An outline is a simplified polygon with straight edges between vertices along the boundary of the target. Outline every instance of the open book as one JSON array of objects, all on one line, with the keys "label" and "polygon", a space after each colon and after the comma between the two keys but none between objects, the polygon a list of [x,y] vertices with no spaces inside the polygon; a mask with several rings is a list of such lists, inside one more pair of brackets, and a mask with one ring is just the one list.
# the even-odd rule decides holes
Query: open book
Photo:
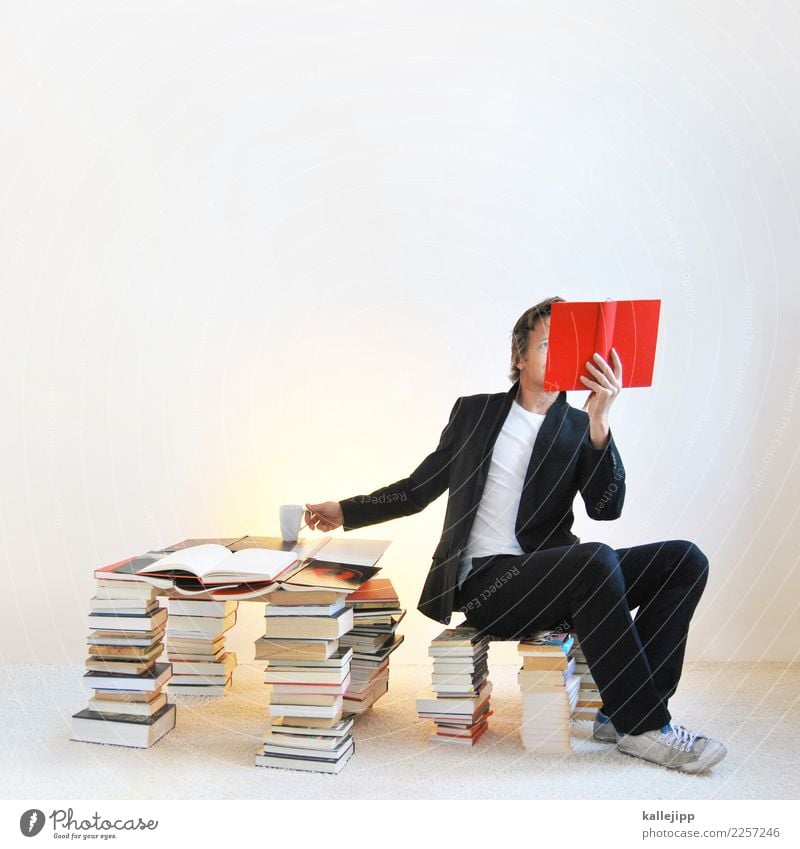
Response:
[{"label": "open book", "polygon": [[588,389],[580,379],[581,375],[594,378],[584,365],[588,361],[594,364],[593,355],[596,351],[613,367],[611,348],[615,349],[622,363],[622,387],[642,387],[652,385],[652,380],[661,300],[643,300],[588,302],[555,302],[551,309],[547,359],[544,380],[545,391]]},{"label": "open book", "polygon": [[[260,598],[279,588],[301,592],[317,589],[313,581],[320,580],[322,587],[331,584],[335,565],[345,574],[336,577],[338,590],[353,590],[380,569],[365,568],[352,570],[347,567],[373,567],[390,544],[387,540],[333,539],[329,536],[307,538],[288,544],[275,537],[251,537],[232,540],[229,546],[216,545],[221,562],[248,551],[266,549],[291,558],[292,563],[272,578],[257,577],[251,572],[209,583],[192,568],[186,569],[186,552],[201,545],[211,544],[214,540],[188,540],[170,547],[123,560],[95,570],[95,579],[106,581],[145,582],[179,596],[209,599],[244,599]],[[326,575],[304,570],[306,566],[314,566],[316,556],[324,548],[326,552]],[[220,567],[218,563],[206,568],[215,571]],[[286,583],[296,575],[298,583]],[[167,563],[167,556],[173,556],[172,563]]]},{"label": "open book", "polygon": [[294,565],[300,562],[295,552],[261,548],[242,549],[233,553],[224,546],[212,543],[189,547],[173,552],[138,570],[136,575],[176,578],[195,578],[205,585],[230,584],[234,582],[247,583],[276,581]]}]

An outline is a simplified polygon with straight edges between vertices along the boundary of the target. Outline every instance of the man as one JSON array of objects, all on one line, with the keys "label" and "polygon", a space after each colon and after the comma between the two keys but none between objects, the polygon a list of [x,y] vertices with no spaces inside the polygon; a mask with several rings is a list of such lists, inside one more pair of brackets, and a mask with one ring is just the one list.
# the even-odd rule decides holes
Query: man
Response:
[{"label": "man", "polygon": [[726,756],[725,745],[674,723],[666,706],[680,679],[688,626],[707,581],[708,559],[693,542],[673,540],[615,550],[601,543],[581,543],[571,530],[573,499],[579,491],[591,519],[612,521],[620,515],[625,495],[625,471],[610,429],[609,412],[622,387],[622,364],[612,350],[612,365],[596,353],[582,381],[591,392],[583,411],[566,403],[566,393],[545,391],[544,383],[551,305],[562,298],[550,298],[524,312],[512,330],[512,388],[505,393],[464,396],[456,401],[436,449],[407,477],[371,493],[339,501],[306,505],[305,519],[309,527],[327,531],[342,525],[345,531],[415,513],[449,489],[444,528],[417,608],[431,618],[447,624],[455,607],[465,613],[467,624],[501,639],[516,639],[567,620],[576,633],[604,702],[594,722],[594,739],[615,744],[624,753],[689,773],[703,772]]}]

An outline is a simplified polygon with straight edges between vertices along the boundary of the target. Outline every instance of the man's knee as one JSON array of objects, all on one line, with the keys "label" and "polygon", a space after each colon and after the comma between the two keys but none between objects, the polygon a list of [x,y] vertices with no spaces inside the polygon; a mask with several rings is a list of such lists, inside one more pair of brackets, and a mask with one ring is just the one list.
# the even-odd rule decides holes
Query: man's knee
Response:
[{"label": "man's knee", "polygon": [[580,583],[595,588],[601,586],[605,586],[624,593],[625,585],[618,554],[614,549],[604,543],[585,543],[578,546],[581,550]]},{"label": "man's knee", "polygon": [[701,593],[705,587],[708,578],[709,562],[708,558],[705,554],[694,542],[686,540],[675,540],[672,544],[678,548],[678,562],[688,581],[697,592]]}]

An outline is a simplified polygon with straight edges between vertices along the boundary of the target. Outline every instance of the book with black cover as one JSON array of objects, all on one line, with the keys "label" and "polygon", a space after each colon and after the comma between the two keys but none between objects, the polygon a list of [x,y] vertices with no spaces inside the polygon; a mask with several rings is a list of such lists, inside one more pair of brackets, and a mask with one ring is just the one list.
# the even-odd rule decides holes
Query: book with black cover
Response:
[{"label": "book with black cover", "polygon": [[83,676],[84,682],[90,687],[98,689],[132,690],[151,691],[163,686],[172,674],[171,663],[157,663],[155,667],[142,674],[109,673],[93,671],[86,672]]},{"label": "book with black cover", "polygon": [[344,564],[312,558],[305,566],[290,578],[283,583],[289,586],[307,586],[346,591],[352,591],[357,589],[379,571],[381,567],[376,566]]},{"label": "book with black cover", "polygon": [[88,709],[83,709],[72,716],[71,739],[76,741],[126,746],[138,748],[147,748],[157,741],[175,726],[176,716],[175,704],[167,703],[153,715],[123,714],[109,714]]}]

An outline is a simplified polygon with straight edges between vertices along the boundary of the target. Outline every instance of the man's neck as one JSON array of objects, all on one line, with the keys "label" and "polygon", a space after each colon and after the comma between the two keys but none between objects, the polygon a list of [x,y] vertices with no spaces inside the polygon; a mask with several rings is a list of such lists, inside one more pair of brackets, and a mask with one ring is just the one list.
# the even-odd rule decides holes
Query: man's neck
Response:
[{"label": "man's neck", "polygon": [[541,389],[526,387],[520,384],[515,400],[524,408],[528,411],[544,415],[560,394],[558,391],[547,392]]}]

